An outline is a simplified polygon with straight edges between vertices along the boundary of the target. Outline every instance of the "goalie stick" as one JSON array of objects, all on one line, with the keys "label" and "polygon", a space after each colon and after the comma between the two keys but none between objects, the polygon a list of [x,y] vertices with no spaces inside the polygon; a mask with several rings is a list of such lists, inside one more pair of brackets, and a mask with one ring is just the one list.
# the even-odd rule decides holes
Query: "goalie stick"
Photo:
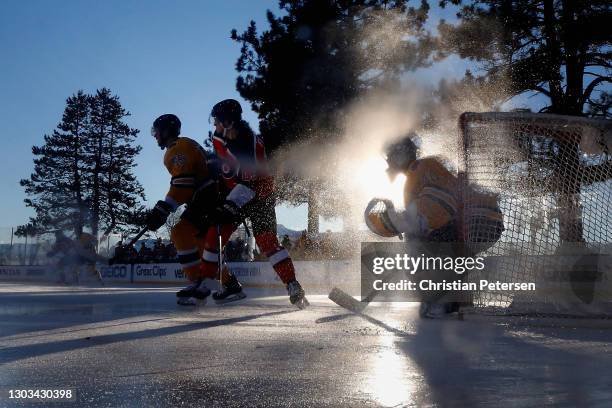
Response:
[{"label": "goalie stick", "polygon": [[[361,314],[365,309],[381,292],[377,290],[373,289],[364,297],[360,301],[337,287],[334,287],[329,294],[328,298],[338,305],[348,310],[358,314]],[[381,284],[389,283],[400,271],[396,270],[395,272],[388,274],[385,278],[381,280]],[[463,306],[469,305],[473,302],[471,300],[468,302],[460,302],[456,304]],[[459,313],[459,319],[463,321],[463,313],[461,310],[457,310]]]},{"label": "goalie stick", "polygon": [[[356,314],[362,314],[365,309],[380,292],[373,289],[360,301],[359,301],[339,288],[334,287],[328,296],[328,298],[338,305]],[[456,303],[457,308],[455,311],[458,313],[456,317],[460,320],[464,320],[464,311],[459,307],[468,305],[468,303]],[[387,282],[391,279],[388,278],[382,282]],[[393,276],[394,274],[389,275]]]},{"label": "goalie stick", "polygon": [[[328,298],[338,305],[346,309],[356,313],[362,313],[372,300],[381,292],[373,289],[360,301],[359,301],[353,297],[337,287],[334,287],[328,296]],[[397,272],[388,275],[382,282],[387,284],[396,274]]]}]

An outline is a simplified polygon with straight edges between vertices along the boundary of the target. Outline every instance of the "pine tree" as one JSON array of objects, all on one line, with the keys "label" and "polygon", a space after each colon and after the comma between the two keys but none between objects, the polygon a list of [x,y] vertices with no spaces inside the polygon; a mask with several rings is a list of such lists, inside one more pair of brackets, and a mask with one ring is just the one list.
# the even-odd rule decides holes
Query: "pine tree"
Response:
[{"label": "pine tree", "polygon": [[132,145],[139,131],[128,126],[123,120],[131,114],[122,107],[118,96],[112,94],[108,88],[101,88],[90,99],[90,129],[86,146],[86,155],[91,165],[88,169],[89,178],[90,182],[88,186],[91,196],[91,211],[90,228],[96,237],[99,230],[103,229],[105,235],[118,230],[123,230],[134,221],[139,211],[144,211],[144,207],[138,204],[140,199],[144,199],[144,190],[134,176],[132,171],[135,166],[135,158],[140,151],[142,147]]},{"label": "pine tree", "polygon": [[104,234],[127,230],[130,226],[142,224],[142,215],[144,208],[140,200],[144,198],[143,188],[134,176],[135,158],[141,148],[133,144],[139,131],[131,128],[122,121],[130,114],[121,105],[117,96],[113,96],[110,90],[104,88],[89,96],[81,91],[67,99],[62,121],[50,136],[45,135],[45,145],[33,147],[35,169],[31,177],[20,181],[28,197],[25,201],[26,205],[35,209],[37,215],[30,219],[28,230],[35,228],[39,234],[56,230],[72,231],[77,238],[87,227],[96,238],[102,228]]},{"label": "pine tree", "polygon": [[51,230],[72,230],[76,236],[80,235],[88,221],[88,204],[87,195],[84,184],[84,171],[86,164],[84,153],[84,143],[89,127],[89,96],[79,91],[66,100],[66,107],[61,121],[51,135],[44,135],[45,143],[41,146],[34,146],[31,151],[35,157],[34,162],[34,172],[29,179],[24,179],[19,182],[30,198],[24,199],[26,206],[34,208],[36,212],[36,217],[30,219],[30,225],[35,226],[41,232],[47,232]]},{"label": "pine tree", "polygon": [[569,1],[549,0],[441,0],[443,6],[449,3],[462,6],[458,14],[459,22],[456,26],[443,22],[438,26],[447,51],[480,63],[483,75],[490,81],[494,80],[506,82],[510,97],[530,91],[544,95],[551,101],[542,112],[581,116],[589,113],[591,105],[594,111],[602,110],[596,96],[606,84],[612,83],[612,50],[612,27],[609,23],[612,18],[612,4],[607,0],[573,0]]},{"label": "pine tree", "polygon": [[429,7],[423,0],[418,7],[408,7],[408,0],[392,1],[371,0],[343,1],[328,0],[313,2],[298,0],[279,0],[279,7],[285,15],[277,16],[268,10],[267,18],[270,28],[259,35],[254,20],[242,34],[233,29],[231,38],[241,45],[241,54],[236,64],[239,75],[237,79],[237,91],[250,103],[260,120],[260,129],[268,148],[272,151],[284,144],[320,137],[330,141],[343,132],[338,126],[343,110],[360,95],[376,86],[397,82],[400,73],[429,64],[434,42],[424,29]]},{"label": "pine tree", "polygon": [[[407,0],[392,1],[370,0],[343,1],[327,0],[322,1],[280,0],[278,5],[283,14],[278,16],[268,11],[267,18],[270,28],[259,34],[254,21],[242,34],[233,29],[231,37],[241,45],[241,54],[236,64],[239,75],[237,79],[237,90],[259,116],[259,127],[271,157],[280,147],[300,143],[317,143],[321,146],[331,146],[343,133],[344,115],[349,105],[368,92],[383,85],[388,88],[399,86],[399,77],[402,72],[428,65],[434,52],[433,41],[424,29],[429,7],[425,1],[416,2],[417,7],[410,7]],[[309,231],[317,233],[318,215],[325,212],[320,194],[326,190],[319,180],[307,179],[304,175],[288,174],[278,182],[280,198],[293,203],[308,202]],[[335,169],[330,168],[328,173],[333,174]]]}]

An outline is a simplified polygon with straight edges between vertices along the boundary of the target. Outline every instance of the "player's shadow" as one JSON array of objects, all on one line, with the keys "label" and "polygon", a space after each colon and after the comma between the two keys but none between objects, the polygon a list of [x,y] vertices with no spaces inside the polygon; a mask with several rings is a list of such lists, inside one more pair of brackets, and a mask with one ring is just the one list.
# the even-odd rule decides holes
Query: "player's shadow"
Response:
[{"label": "player's shadow", "polygon": [[73,333],[90,331],[104,329],[126,326],[137,324],[156,322],[173,319],[177,316],[169,316],[167,317],[139,320],[131,320],[119,323],[103,324],[101,325],[97,324],[94,326],[62,330],[58,330],[46,331],[42,333],[11,336],[10,341],[30,339],[41,337],[46,337],[64,334],[69,334]]},{"label": "player's shadow", "polygon": [[[169,313],[176,311],[174,294],[166,288],[162,289],[154,289],[125,290],[121,289],[113,292],[111,297],[108,293],[93,289],[42,292],[0,293],[0,302],[3,306],[0,315],[0,327],[4,326],[8,329],[0,331],[0,339],[9,336],[13,339],[31,337],[38,337],[49,336],[51,331],[61,330],[63,334],[71,331],[69,327],[96,324],[106,322],[113,322],[100,327],[109,327],[115,325],[117,320],[124,319],[129,319],[140,316],[157,315]],[[87,328],[94,329],[101,326]]]},{"label": "player's shadow", "polygon": [[3,364],[19,360],[50,354],[64,352],[120,342],[138,340],[184,333],[196,330],[200,330],[229,325],[254,320],[259,318],[277,316],[296,312],[298,310],[286,310],[282,311],[270,312],[232,318],[228,318],[176,325],[175,326],[113,334],[94,336],[83,338],[55,341],[21,346],[5,347],[1,349],[0,358],[0,364]]}]

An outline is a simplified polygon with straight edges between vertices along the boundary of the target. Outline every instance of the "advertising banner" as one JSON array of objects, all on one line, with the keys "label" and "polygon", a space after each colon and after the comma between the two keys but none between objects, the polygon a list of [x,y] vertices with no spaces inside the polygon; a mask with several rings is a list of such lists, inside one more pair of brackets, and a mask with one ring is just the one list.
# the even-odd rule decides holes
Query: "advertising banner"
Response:
[{"label": "advertising banner", "polygon": [[49,266],[0,266],[0,280],[11,280],[18,281],[22,280],[43,281],[50,281],[54,279],[49,273]]}]

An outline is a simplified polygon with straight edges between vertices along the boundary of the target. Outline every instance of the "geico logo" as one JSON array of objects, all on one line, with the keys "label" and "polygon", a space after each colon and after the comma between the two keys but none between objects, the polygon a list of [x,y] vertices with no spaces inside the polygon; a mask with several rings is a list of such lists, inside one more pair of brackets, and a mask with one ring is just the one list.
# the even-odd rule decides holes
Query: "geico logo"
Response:
[{"label": "geico logo", "polygon": [[114,267],[104,268],[102,271],[102,277],[105,278],[123,278],[127,276],[127,267],[124,265],[120,266],[116,266]]},{"label": "geico logo", "polygon": [[159,265],[147,266],[143,266],[139,265],[137,266],[136,267],[136,275],[139,276],[159,276],[160,278],[166,276],[166,268],[164,267],[160,267]]}]

